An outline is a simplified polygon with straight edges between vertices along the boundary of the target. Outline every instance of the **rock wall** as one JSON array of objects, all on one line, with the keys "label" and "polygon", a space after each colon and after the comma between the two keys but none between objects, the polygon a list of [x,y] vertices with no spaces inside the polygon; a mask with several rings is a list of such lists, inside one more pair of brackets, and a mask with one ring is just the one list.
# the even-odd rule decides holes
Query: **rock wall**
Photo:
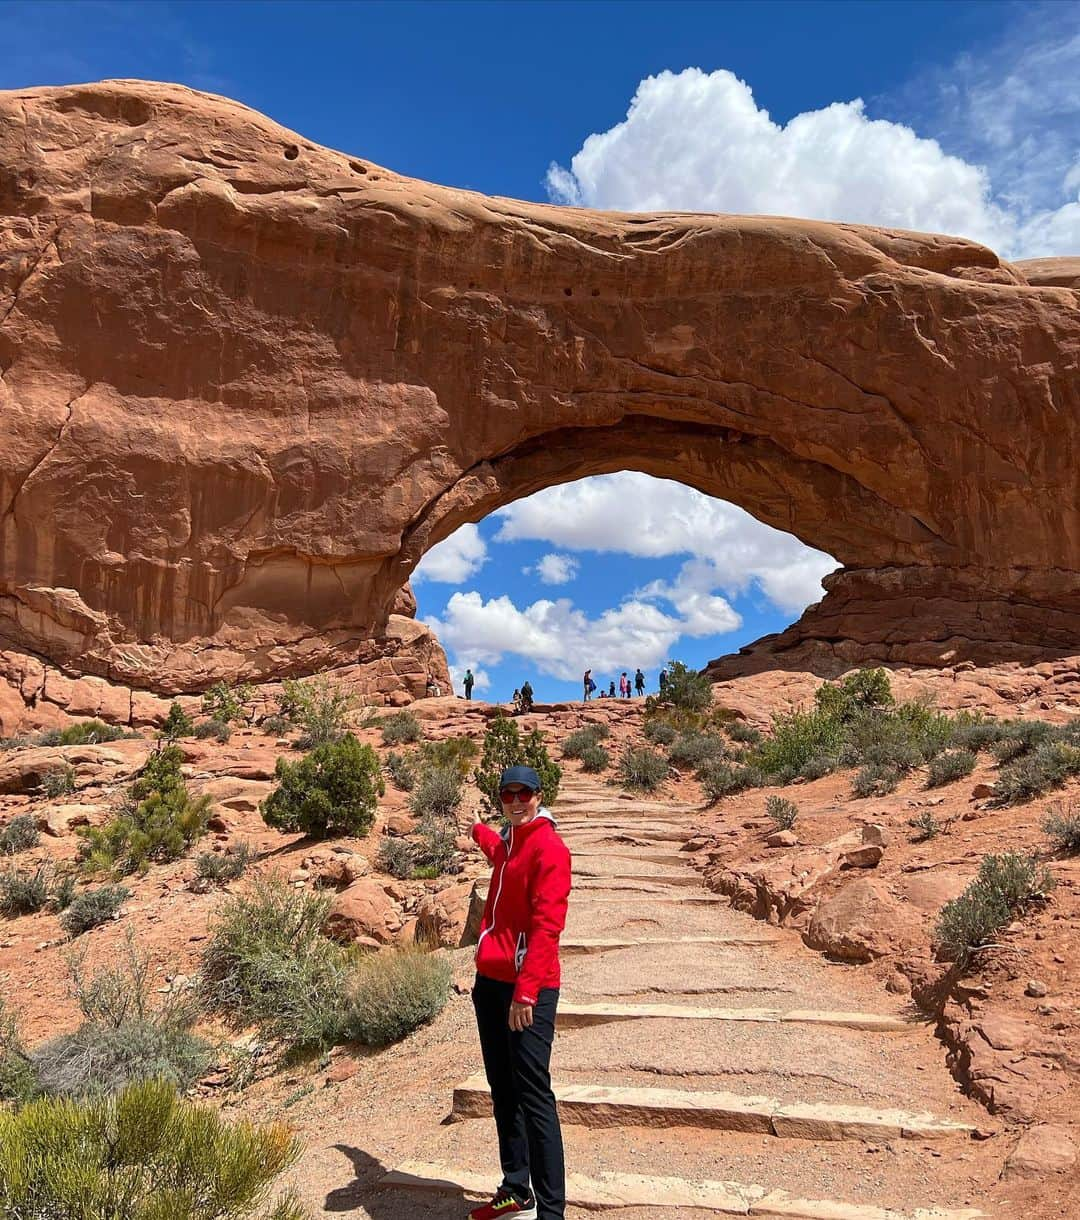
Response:
[{"label": "rock wall", "polygon": [[627,467],[686,482],[832,554],[844,565],[824,601],[793,629],[792,640],[843,641],[928,658],[944,638],[1053,648],[1080,635],[1080,498],[1077,494],[1080,301],[1060,260],[1028,278],[979,244],[948,237],[762,217],[608,214],[522,203],[409,180],[360,158],[323,148],[237,103],[169,85],[125,81],[0,93],[0,638],[65,670],[153,691],[197,690],[221,675],[262,679],[339,664],[385,634],[396,596],[425,550],[463,523],[549,484]]}]

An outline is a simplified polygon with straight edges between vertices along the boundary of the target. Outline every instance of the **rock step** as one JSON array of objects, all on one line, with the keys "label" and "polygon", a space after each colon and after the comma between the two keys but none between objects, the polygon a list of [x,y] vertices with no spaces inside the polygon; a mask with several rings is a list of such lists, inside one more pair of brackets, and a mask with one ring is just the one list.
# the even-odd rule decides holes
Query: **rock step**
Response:
[{"label": "rock step", "polygon": [[565,954],[594,954],[616,950],[663,946],[675,946],[682,947],[691,945],[757,947],[778,943],[784,939],[782,935],[751,931],[743,934],[711,936],[655,937],[627,937],[623,938],[573,937],[560,939],[560,950]]},{"label": "rock step", "polygon": [[[685,894],[652,894],[642,901],[644,905],[664,904],[721,905],[730,909],[730,903],[727,898],[709,893],[689,893]],[[598,905],[615,905],[626,906],[626,898],[607,895],[590,890],[590,894],[587,905],[590,907]]]},{"label": "rock step", "polygon": [[[785,1103],[776,1098],[740,1095],[721,1091],[691,1091],[599,1085],[554,1084],[554,1091],[562,1121],[600,1129],[634,1123],[651,1127],[689,1127],[765,1134],[790,1139],[821,1140],[849,1140],[932,1139],[973,1134],[974,1127],[925,1113],[825,1103]],[[459,1119],[491,1117],[490,1095],[485,1077],[475,1074],[454,1089],[452,1115]]]},{"label": "rock step", "polygon": [[702,877],[696,872],[642,874],[636,873],[605,873],[592,870],[575,868],[572,875],[576,878],[589,881],[619,882],[635,884],[642,883],[663,886],[693,886],[702,889]]},{"label": "rock step", "polygon": [[[589,1210],[636,1207],[703,1210],[731,1216],[782,1217],[786,1220],[980,1220],[984,1213],[971,1209],[922,1209],[900,1211],[838,1201],[801,1199],[785,1191],[732,1182],[687,1179],[623,1173],[606,1173],[593,1177],[569,1173],[566,1180],[568,1205]],[[406,1161],[380,1179],[383,1187],[463,1194],[477,1198],[489,1197],[493,1180],[491,1173],[462,1170],[420,1161]]]},{"label": "rock step", "polygon": [[583,826],[580,831],[567,833],[563,830],[562,837],[570,846],[587,834],[587,842],[617,841],[624,836],[646,846],[650,842],[677,842],[682,843],[692,836],[692,831],[672,826],[631,826],[622,824]]},{"label": "rock step", "polygon": [[655,864],[687,866],[691,857],[687,853],[671,852],[635,852],[629,845],[621,848],[594,850],[588,849],[584,850],[578,849],[573,851],[573,860],[613,859]]},{"label": "rock step", "polygon": [[558,1009],[558,1025],[567,1028],[643,1019],[670,1019],[777,1024],[800,1024],[836,1027],[873,1032],[910,1032],[916,1027],[898,1017],[872,1013],[798,1009],[784,1010],[761,1008],[716,1008],[669,1004],[579,1003],[561,1000]]}]

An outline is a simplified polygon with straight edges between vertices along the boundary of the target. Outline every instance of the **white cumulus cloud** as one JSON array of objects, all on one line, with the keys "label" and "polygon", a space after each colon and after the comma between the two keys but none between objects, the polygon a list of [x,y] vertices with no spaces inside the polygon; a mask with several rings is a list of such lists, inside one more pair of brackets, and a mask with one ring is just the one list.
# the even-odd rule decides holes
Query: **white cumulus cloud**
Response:
[{"label": "white cumulus cloud", "polygon": [[428,551],[417,566],[412,577],[413,585],[425,581],[460,584],[475,574],[487,560],[487,548],[476,524],[466,524]]},{"label": "white cumulus cloud", "polygon": [[580,567],[579,561],[570,556],[556,553],[550,553],[543,556],[537,563],[535,567],[536,574],[543,583],[551,585],[560,585],[568,583],[575,579]]},{"label": "white cumulus cloud", "polygon": [[1080,211],[1074,182],[1059,175],[1060,197],[1050,206],[997,198],[987,169],[946,151],[937,140],[923,137],[902,123],[870,118],[861,99],[837,102],[778,125],[756,101],[750,87],[726,69],[710,73],[692,67],[680,72],[665,71],[640,81],[624,122],[587,138],[567,168],[553,164],[548,171],[548,192],[555,201],[613,210],[678,210],[785,215],[957,234],[985,242],[1007,257],[1080,252]]}]

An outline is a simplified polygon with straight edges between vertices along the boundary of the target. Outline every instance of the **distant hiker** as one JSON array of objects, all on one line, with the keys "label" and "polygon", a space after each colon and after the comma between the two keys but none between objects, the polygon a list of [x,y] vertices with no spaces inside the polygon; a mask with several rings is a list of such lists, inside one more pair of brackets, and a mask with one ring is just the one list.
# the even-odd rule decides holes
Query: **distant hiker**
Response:
[{"label": "distant hiker", "polygon": [[615,685],[615,681],[611,680],[609,687],[608,693],[608,697],[614,698],[616,695]]},{"label": "distant hiker", "polygon": [[519,688],[515,688],[512,698],[513,705],[516,712],[520,710],[521,693]]},{"label": "distant hiker", "polygon": [[623,671],[619,680],[619,692],[621,697],[626,698],[630,698],[631,692],[631,685],[626,672]]},{"label": "distant hiker", "polygon": [[522,685],[520,689],[520,697],[521,711],[526,713],[532,711],[534,694],[530,683],[527,679]]},{"label": "distant hiker", "polygon": [[668,675],[666,669],[661,669],[659,676],[659,692],[661,699],[665,695],[668,679]]},{"label": "distant hiker", "polygon": [[474,676],[472,673],[471,668],[467,668],[463,680],[464,691],[466,700],[471,700],[473,687],[475,682]]},{"label": "distant hiker", "polygon": [[472,994],[485,1072],[490,1087],[503,1178],[492,1200],[470,1211],[468,1220],[501,1220],[504,1216],[528,1220],[563,1220],[565,1213],[565,1174],[562,1136],[549,1072],[560,983],[559,939],[565,925],[571,882],[571,855],[556,829],[553,816],[542,805],[541,781],[535,769],[516,765],[501,772],[499,795],[508,826],[500,834],[480,820],[472,827],[472,836],[493,866],[475,957],[477,973]]},{"label": "distant hiker", "polygon": [[427,697],[440,697],[441,693],[440,688],[434,678],[429,675],[427,679],[426,688]]},{"label": "distant hiker", "polygon": [[636,671],[634,680],[636,695],[640,697],[644,695],[646,682],[644,673],[639,667]]},{"label": "distant hiker", "polygon": [[587,669],[584,673],[583,678],[583,697],[585,701],[590,700],[594,691],[597,689],[596,685],[591,676],[591,669]]}]

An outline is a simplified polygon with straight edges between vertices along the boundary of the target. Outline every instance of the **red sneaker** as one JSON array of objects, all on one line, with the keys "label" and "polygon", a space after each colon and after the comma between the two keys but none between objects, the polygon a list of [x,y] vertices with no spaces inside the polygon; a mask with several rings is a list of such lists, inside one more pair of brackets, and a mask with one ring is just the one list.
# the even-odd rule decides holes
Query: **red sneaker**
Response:
[{"label": "red sneaker", "polygon": [[468,1220],[502,1220],[506,1217],[515,1217],[519,1220],[536,1220],[537,1214],[535,1200],[531,1198],[524,1203],[520,1203],[512,1194],[500,1189],[489,1203],[477,1207],[468,1213]]}]

